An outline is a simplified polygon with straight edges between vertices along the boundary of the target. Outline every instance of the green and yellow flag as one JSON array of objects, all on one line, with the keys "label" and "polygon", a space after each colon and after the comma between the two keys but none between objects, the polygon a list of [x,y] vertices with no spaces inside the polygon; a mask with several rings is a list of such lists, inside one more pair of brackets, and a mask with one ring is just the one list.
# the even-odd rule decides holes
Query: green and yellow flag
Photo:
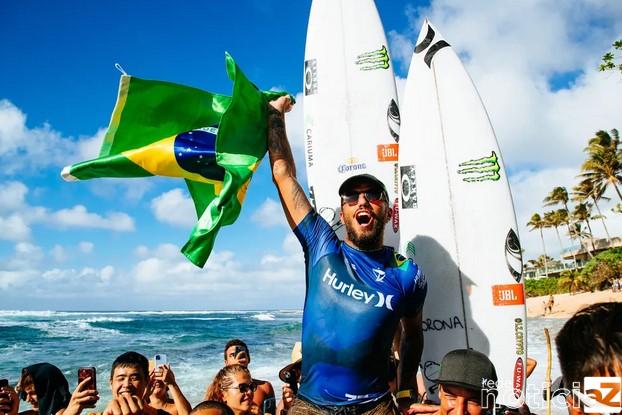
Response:
[{"label": "green and yellow flag", "polygon": [[146,80],[125,75],[121,77],[118,98],[98,158],[65,167],[60,175],[68,181],[107,177],[145,177],[154,175],[184,178],[195,205],[198,221],[181,252],[196,265],[202,267],[209,257],[217,232],[221,226],[232,224],[238,217],[245,194],[253,173],[266,152],[267,116],[267,102],[286,93],[260,91],[246,78],[229,54],[225,54],[228,77],[233,81],[233,92],[231,97],[167,82]]}]

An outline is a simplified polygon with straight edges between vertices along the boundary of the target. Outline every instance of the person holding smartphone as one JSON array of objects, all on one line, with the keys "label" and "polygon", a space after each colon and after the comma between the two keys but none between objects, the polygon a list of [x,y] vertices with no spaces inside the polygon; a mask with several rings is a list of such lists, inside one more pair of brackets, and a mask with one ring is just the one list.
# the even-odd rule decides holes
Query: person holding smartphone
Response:
[{"label": "person holding smartphone", "polygon": [[110,378],[110,383],[112,395],[112,399],[108,404],[102,415],[164,415],[169,413],[165,411],[156,409],[144,401],[144,397],[148,394],[149,376],[149,366],[148,359],[142,355],[136,352],[130,351],[118,356],[113,363]]},{"label": "person holding smartphone", "polygon": [[18,413],[19,405],[19,399],[17,394],[15,390],[11,387],[10,387],[7,379],[0,379],[0,415],[14,415]]},{"label": "person holding smartphone", "polygon": [[172,415],[188,415],[192,409],[191,405],[183,394],[176,382],[174,373],[169,364],[157,366],[150,372],[150,384],[151,392],[147,399],[148,403],[156,409],[165,411]]},{"label": "person holding smartphone", "polygon": [[84,409],[90,408],[94,408],[99,399],[99,395],[95,383],[95,368],[88,368],[91,369],[85,377],[81,377],[79,371],[78,379],[79,383],[70,398],[69,403],[62,415],[80,415]]}]

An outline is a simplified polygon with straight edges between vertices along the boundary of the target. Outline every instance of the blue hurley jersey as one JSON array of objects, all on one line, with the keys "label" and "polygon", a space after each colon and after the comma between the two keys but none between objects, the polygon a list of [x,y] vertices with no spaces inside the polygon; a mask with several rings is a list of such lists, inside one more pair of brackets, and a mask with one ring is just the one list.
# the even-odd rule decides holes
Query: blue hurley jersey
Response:
[{"label": "blue hurley jersey", "polygon": [[340,241],[325,220],[312,210],[301,222],[294,231],[302,245],[305,256],[306,270],[306,292],[302,332],[302,374],[299,394],[313,403],[326,406],[359,404],[379,399],[389,392],[388,383],[388,359],[393,338],[397,325],[402,317],[415,315],[422,309],[427,290],[426,279],[416,264],[396,253],[389,247],[370,252],[360,251]]}]

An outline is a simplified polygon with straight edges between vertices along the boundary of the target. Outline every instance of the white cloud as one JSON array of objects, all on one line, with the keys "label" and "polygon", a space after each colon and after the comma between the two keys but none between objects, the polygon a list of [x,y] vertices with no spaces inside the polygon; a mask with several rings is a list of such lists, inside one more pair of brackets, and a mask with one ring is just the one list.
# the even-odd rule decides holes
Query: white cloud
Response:
[{"label": "white cloud", "polygon": [[107,286],[116,274],[114,266],[108,265],[99,269],[90,267],[85,267],[79,270],[71,268],[67,269],[54,268],[41,273],[41,277],[45,282],[54,284],[58,286],[61,285],[66,288],[79,293],[80,287],[88,287],[95,283],[99,287]]},{"label": "white cloud", "polygon": [[6,217],[0,217],[0,239],[15,241],[21,241],[29,239],[31,232],[30,228],[26,222],[22,217],[17,214],[13,214]]},{"label": "white cloud", "polygon": [[128,215],[121,212],[110,212],[104,216],[94,213],[88,212],[86,208],[82,205],[77,205],[71,208],[62,209],[58,211],[51,213],[49,217],[51,222],[62,227],[73,227],[88,228],[107,229],[115,231],[134,231],[134,220]]},{"label": "white cloud", "polygon": [[0,183],[0,211],[7,211],[16,210],[22,208],[25,202],[25,197],[28,192],[28,188],[23,183],[15,181],[8,181],[10,182]]},{"label": "white cloud", "polygon": [[251,216],[252,221],[256,223],[261,227],[266,228],[278,226],[282,226],[289,229],[282,207],[280,203],[271,198],[267,198],[257,209]]},{"label": "white cloud", "polygon": [[79,251],[83,253],[88,254],[92,253],[94,248],[94,244],[91,242],[85,241],[83,241],[79,243],[78,246]]},{"label": "white cloud", "polygon": [[84,161],[97,158],[99,154],[100,149],[105,136],[107,129],[101,127],[94,136],[90,137],[84,137],[79,140],[76,144],[77,148],[77,161]]},{"label": "white cloud", "polygon": [[55,262],[59,263],[63,262],[67,260],[67,254],[64,247],[57,244],[51,249],[50,253]]},{"label": "white cloud", "polygon": [[[0,102],[0,171],[10,175],[26,171],[30,172],[49,167],[61,167],[66,164],[83,161],[82,157],[93,153],[94,142],[95,138],[83,137],[77,140],[64,136],[47,124],[34,128],[30,128],[26,125],[27,115],[9,101],[3,98]],[[95,137],[101,137],[101,130]]]},{"label": "white cloud", "polygon": [[[618,74],[597,72],[599,58],[622,32],[622,3],[597,0],[582,0],[570,3],[553,3],[541,0],[529,2],[490,2],[483,0],[460,1],[436,0],[427,7],[409,7],[406,11],[410,21],[409,30],[389,33],[393,57],[406,69],[410,62],[416,40],[424,18],[429,18],[431,22],[460,55],[485,104],[496,132],[507,168],[512,174],[510,179],[521,240],[527,260],[541,254],[539,231],[529,232],[525,224],[533,213],[554,209],[542,207],[542,200],[555,186],[566,186],[569,192],[578,181],[575,177],[584,158],[583,149],[597,130],[619,128],[622,111],[622,80]],[[554,255],[560,252],[555,231],[545,230],[545,243]],[[571,81],[553,88],[553,79],[565,78]],[[603,236],[600,223],[592,225],[596,236]],[[609,211],[612,229],[617,229],[617,217]],[[404,80],[397,78],[398,92],[403,92]]]},{"label": "white cloud", "polygon": [[151,208],[156,218],[161,222],[173,225],[186,227],[196,225],[197,218],[192,199],[186,195],[182,189],[177,188],[164,193],[154,198],[151,202]]},{"label": "white cloud", "polygon": [[[268,287],[271,295],[291,296],[292,292],[304,293],[304,268],[302,250],[282,255],[268,252],[256,261],[243,262],[246,257],[230,251],[213,251],[203,270],[194,266],[179,252],[179,247],[169,244],[162,244],[151,250],[143,246],[139,247],[143,258],[134,267],[131,273],[137,286],[142,291],[156,293],[174,293],[183,294],[216,293],[223,298],[238,292],[248,294],[250,285],[257,287]],[[286,241],[290,242],[289,235]]]}]

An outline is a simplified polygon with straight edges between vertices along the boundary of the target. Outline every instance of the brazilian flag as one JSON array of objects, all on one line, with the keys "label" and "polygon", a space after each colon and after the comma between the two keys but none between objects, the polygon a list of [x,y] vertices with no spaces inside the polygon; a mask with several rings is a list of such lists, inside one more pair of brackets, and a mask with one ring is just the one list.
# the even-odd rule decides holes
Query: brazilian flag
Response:
[{"label": "brazilian flag", "polygon": [[213,247],[216,235],[221,226],[232,224],[238,217],[251,177],[267,150],[267,102],[286,93],[260,91],[247,79],[229,54],[226,54],[226,70],[233,83],[232,96],[214,94],[198,89],[167,82],[148,80],[122,75],[116,105],[98,158],[65,167],[60,175],[67,181],[82,180],[105,177],[131,177],[164,176],[184,178],[195,205],[198,221],[181,252],[197,266],[203,267]]}]

